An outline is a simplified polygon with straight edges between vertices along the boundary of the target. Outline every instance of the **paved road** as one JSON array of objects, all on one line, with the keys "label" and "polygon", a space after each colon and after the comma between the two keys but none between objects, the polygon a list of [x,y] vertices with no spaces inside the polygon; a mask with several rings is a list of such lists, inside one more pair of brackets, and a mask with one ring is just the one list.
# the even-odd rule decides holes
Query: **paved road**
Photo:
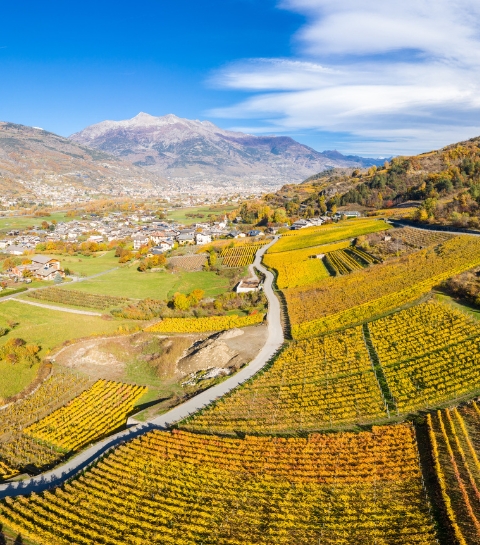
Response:
[{"label": "paved road", "polygon": [[389,220],[394,226],[405,227],[410,227],[416,229],[428,231],[437,233],[457,235],[480,236],[480,232],[474,232],[464,231],[452,230],[448,228],[442,229],[435,229],[434,226],[431,227],[427,225],[416,224],[412,224],[408,222],[403,222],[400,220]]},{"label": "paved road", "polygon": [[69,313],[100,317],[102,314],[97,312],[80,310],[70,308],[51,305],[33,302],[34,301],[29,301],[22,299],[15,298],[14,301],[20,303],[26,304],[43,308],[60,311]]},{"label": "paved road", "polygon": [[271,243],[258,250],[254,262],[254,266],[265,275],[264,291],[268,300],[268,337],[266,343],[255,359],[242,369],[238,373],[180,405],[144,424],[139,424],[99,442],[72,458],[65,464],[42,475],[17,482],[0,485],[0,498],[21,495],[33,492],[40,492],[58,486],[81,471],[110,449],[124,442],[156,428],[165,429],[204,407],[233,389],[256,374],[272,358],[282,345],[284,341],[280,310],[280,304],[272,288],[273,274],[261,265],[262,256],[269,247],[277,241],[277,236]]}]

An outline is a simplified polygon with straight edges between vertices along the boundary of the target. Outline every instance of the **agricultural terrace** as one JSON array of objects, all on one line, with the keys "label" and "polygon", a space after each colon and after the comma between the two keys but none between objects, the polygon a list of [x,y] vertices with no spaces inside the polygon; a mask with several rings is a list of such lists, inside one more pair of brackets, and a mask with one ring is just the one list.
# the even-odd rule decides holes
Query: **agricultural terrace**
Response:
[{"label": "agricultural terrace", "polygon": [[471,396],[479,392],[478,368],[480,360],[480,324],[461,312],[441,303],[431,301],[397,313],[380,320],[320,337],[293,342],[280,354],[271,367],[210,407],[185,421],[184,428],[198,432],[232,434],[237,432],[278,433],[295,433],[302,430],[310,431],[366,424],[437,406],[462,396]]},{"label": "agricultural terrace", "polygon": [[145,393],[147,389],[143,387],[103,380],[99,380],[94,385],[67,404],[24,430],[24,434],[40,442],[51,446],[58,450],[65,452],[71,452],[108,434],[126,424],[127,417],[133,410],[134,406]]},{"label": "agricultural terrace", "polygon": [[94,544],[133,545],[141,543],[187,545],[210,543],[219,545],[247,543],[288,545],[297,544],[381,543],[387,545],[433,545],[437,543],[422,484],[413,429],[407,425],[396,425],[357,434],[313,435],[305,439],[291,439],[250,437],[233,439],[195,435],[179,431],[169,432],[153,431],[118,448],[83,475],[60,488],[25,498],[7,499],[0,503],[0,523],[40,545]]},{"label": "agricultural terrace", "polygon": [[368,327],[373,346],[383,369],[390,392],[395,402],[397,411],[404,414],[423,408],[435,407],[447,401],[480,391],[479,369],[480,359],[480,323],[469,316],[451,307],[437,302],[431,301],[424,304],[410,308],[372,323]]},{"label": "agricultural terrace", "polygon": [[0,400],[8,398],[23,390],[33,381],[37,374],[41,359],[52,349],[67,341],[94,335],[113,334],[121,330],[135,329],[142,326],[138,321],[121,319],[108,321],[96,316],[90,316],[75,314],[67,314],[58,311],[33,306],[11,300],[0,303],[0,327],[7,327],[8,333],[0,338],[0,347],[12,339],[22,338],[26,343],[38,346],[40,350],[36,356],[36,362],[32,365],[30,361],[19,361],[14,365],[5,360],[0,360]]},{"label": "agricultural terrace", "polygon": [[54,463],[63,457],[63,453],[34,439],[30,436],[24,433],[25,429],[67,403],[87,389],[90,383],[87,377],[83,375],[78,376],[62,368],[57,368],[53,374],[42,383],[34,393],[8,406],[0,411],[0,481],[21,473],[26,466],[34,466],[39,469]]},{"label": "agricultural terrace", "polygon": [[294,433],[300,430],[314,431],[334,427],[364,423],[387,417],[386,406],[374,372],[361,327],[356,327],[337,334],[292,343],[283,351],[270,368],[252,379],[243,386],[220,400],[211,407],[187,420],[184,427],[190,431],[213,433],[255,432],[260,433]]},{"label": "agricultural terrace", "polygon": [[173,268],[177,269],[181,269],[187,271],[198,271],[202,270],[207,261],[207,256],[203,252],[203,254],[176,256],[169,258],[168,262]]},{"label": "agricultural terrace", "polygon": [[366,234],[386,230],[392,227],[380,219],[361,218],[357,219],[345,220],[338,223],[331,223],[316,227],[307,228],[296,231],[290,231],[283,234],[279,241],[268,250],[267,253],[275,253],[288,251],[316,246],[342,240],[351,239]]},{"label": "agricultural terrace", "polygon": [[293,337],[303,338],[324,333],[368,320],[419,298],[447,278],[480,264],[480,238],[471,236],[457,236],[434,248],[432,247],[401,257],[337,278],[327,278],[308,286],[286,289],[284,293],[286,298]]},{"label": "agricultural terrace", "polygon": [[263,257],[263,263],[268,267],[275,270],[277,274],[276,282],[279,289],[303,286],[315,283],[322,279],[331,276],[326,268],[322,259],[315,258],[314,256],[341,249],[350,246],[350,240],[303,249],[282,252],[280,253],[266,253]]},{"label": "agricultural terrace", "polygon": [[252,264],[254,260],[256,252],[264,245],[262,244],[248,244],[240,246],[224,248],[221,253],[221,257],[223,258],[222,264],[226,267],[241,267]]},{"label": "agricultural terrace", "polygon": [[124,306],[129,302],[129,298],[86,293],[76,290],[65,290],[59,287],[51,287],[46,289],[33,291],[26,293],[28,297],[41,301],[45,301],[72,306],[92,308],[99,310],[105,310],[117,306]]},{"label": "agricultural terrace", "polygon": [[480,429],[480,409],[478,400],[458,408],[447,409],[427,415],[427,424],[431,446],[434,469],[438,480],[445,509],[457,543],[464,545],[478,543],[480,539],[480,527],[479,523],[480,513],[479,503],[480,473],[480,450],[478,440]]},{"label": "agricultural terrace", "polygon": [[360,249],[352,246],[350,247],[331,251],[326,254],[324,259],[327,265],[327,268],[333,272],[335,276],[338,275],[348,274],[355,271],[360,270],[372,264],[378,263],[378,260]]},{"label": "agricultural terrace", "polygon": [[223,316],[217,316],[193,318],[166,318],[161,321],[146,328],[146,332],[175,333],[191,333],[210,332],[226,330],[234,328],[240,328],[261,323],[266,315],[257,313],[246,316],[231,315]]},{"label": "agricultural terrace", "polygon": [[411,218],[418,209],[417,207],[404,207],[402,208],[396,208],[380,209],[375,211],[375,215],[388,218],[407,218],[405,219]]}]

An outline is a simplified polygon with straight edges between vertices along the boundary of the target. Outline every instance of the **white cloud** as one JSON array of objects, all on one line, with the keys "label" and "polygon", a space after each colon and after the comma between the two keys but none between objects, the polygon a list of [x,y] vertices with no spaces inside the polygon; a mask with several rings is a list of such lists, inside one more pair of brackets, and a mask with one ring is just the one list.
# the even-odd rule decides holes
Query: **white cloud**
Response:
[{"label": "white cloud", "polygon": [[280,6],[307,15],[307,22],[296,37],[301,48],[297,59],[251,59],[228,66],[214,75],[213,81],[219,86],[251,92],[251,96],[241,103],[212,111],[211,115],[228,118],[265,120],[266,132],[313,130],[350,135],[346,151],[357,152],[361,148],[369,153],[414,153],[480,134],[480,2],[472,0],[404,0],[395,3],[382,0],[284,0]]}]

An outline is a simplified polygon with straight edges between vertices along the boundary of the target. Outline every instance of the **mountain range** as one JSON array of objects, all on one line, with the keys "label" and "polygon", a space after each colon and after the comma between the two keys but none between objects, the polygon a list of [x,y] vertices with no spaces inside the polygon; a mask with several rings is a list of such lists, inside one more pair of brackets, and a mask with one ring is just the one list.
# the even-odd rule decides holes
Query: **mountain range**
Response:
[{"label": "mountain range", "polygon": [[48,192],[48,186],[58,191],[62,188],[72,187],[79,191],[86,190],[115,193],[126,187],[149,187],[162,181],[155,175],[122,159],[98,150],[84,146],[66,138],[41,129],[8,122],[0,122],[0,192],[14,196],[35,194],[40,186]]},{"label": "mountain range", "polygon": [[288,137],[282,136],[256,136],[222,129],[208,121],[182,119],[172,114],[157,117],[141,112],[132,119],[120,121],[104,121],[90,126],[70,136],[71,141],[105,152],[126,160],[151,172],[172,180],[192,180],[214,182],[232,178],[247,180],[255,179],[278,185],[287,182],[300,182],[310,175],[328,168],[341,167],[362,167],[380,163],[380,161],[353,156],[346,157],[335,151],[319,152]]},{"label": "mountain range", "polygon": [[55,195],[54,202],[81,200],[83,196],[90,194],[144,196],[179,191],[183,194],[214,193],[233,193],[248,194],[275,190],[285,183],[298,183],[313,174],[335,167],[355,168],[379,164],[380,160],[366,159],[355,156],[345,156],[336,151],[319,152],[288,137],[280,136],[256,136],[222,129],[207,121],[182,119],[172,114],[161,117],[141,113],[131,119],[122,121],[105,121],[88,127],[66,138],[36,127],[31,127],[9,122],[0,122],[0,199],[36,196],[48,200],[49,195]]}]

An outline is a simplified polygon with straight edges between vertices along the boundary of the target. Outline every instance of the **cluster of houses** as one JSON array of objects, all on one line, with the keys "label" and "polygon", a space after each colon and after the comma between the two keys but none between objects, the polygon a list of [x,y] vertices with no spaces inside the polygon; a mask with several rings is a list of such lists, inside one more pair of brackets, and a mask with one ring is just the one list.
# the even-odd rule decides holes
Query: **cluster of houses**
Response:
[{"label": "cluster of houses", "polygon": [[338,212],[331,216],[323,216],[316,218],[304,219],[300,219],[294,222],[290,227],[291,230],[297,230],[302,229],[307,227],[318,226],[328,222],[339,220],[343,217],[348,218],[356,218],[361,216],[361,213],[357,211],[341,211],[343,212]]},{"label": "cluster of houses", "polygon": [[225,216],[221,221],[210,223],[197,223],[187,227],[177,223],[161,221],[152,216],[136,214],[127,215],[117,212],[113,212],[104,217],[92,214],[79,220],[74,220],[67,222],[59,222],[46,228],[38,226],[24,231],[14,230],[7,233],[4,239],[0,241],[0,253],[9,254],[15,256],[29,255],[33,253],[38,244],[61,241],[74,243],[78,243],[86,241],[100,243],[128,239],[133,241],[134,250],[138,250],[142,247],[151,246],[150,254],[155,255],[169,251],[176,245],[202,245],[211,243],[213,239],[223,237],[238,238],[248,236],[260,236],[264,234],[259,230],[252,230],[245,234],[236,230],[232,230]]}]

